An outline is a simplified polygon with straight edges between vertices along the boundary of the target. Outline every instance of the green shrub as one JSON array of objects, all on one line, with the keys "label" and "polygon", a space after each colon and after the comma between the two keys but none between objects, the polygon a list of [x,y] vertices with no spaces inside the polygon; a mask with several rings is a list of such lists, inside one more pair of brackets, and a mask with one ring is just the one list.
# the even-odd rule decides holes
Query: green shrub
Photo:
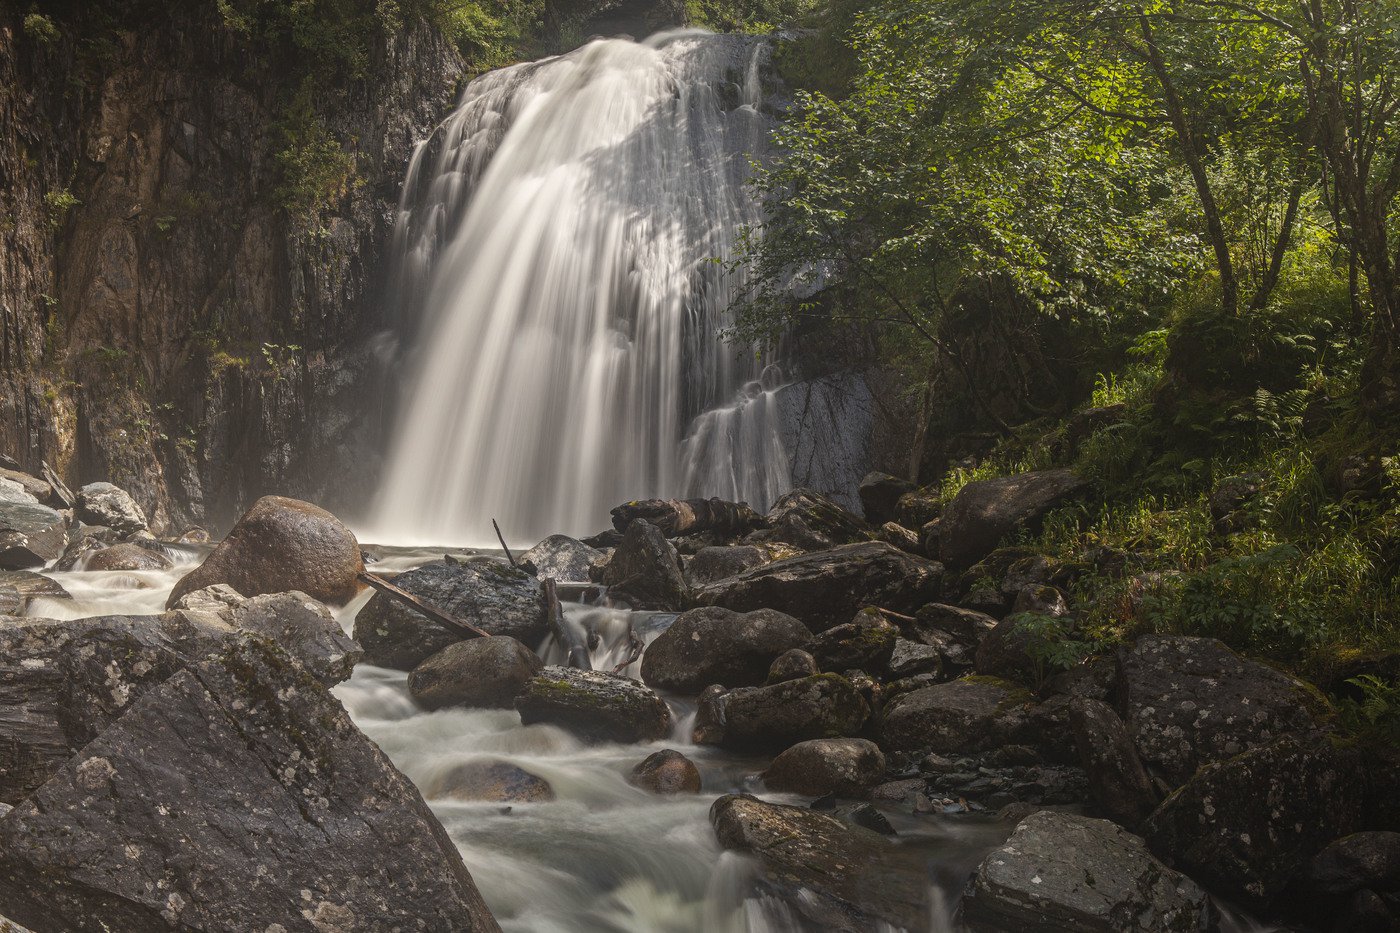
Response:
[{"label": "green shrub", "polygon": [[22,25],[24,34],[30,39],[43,45],[53,45],[61,39],[61,33],[57,26],[51,18],[37,12],[31,12],[25,16]]}]

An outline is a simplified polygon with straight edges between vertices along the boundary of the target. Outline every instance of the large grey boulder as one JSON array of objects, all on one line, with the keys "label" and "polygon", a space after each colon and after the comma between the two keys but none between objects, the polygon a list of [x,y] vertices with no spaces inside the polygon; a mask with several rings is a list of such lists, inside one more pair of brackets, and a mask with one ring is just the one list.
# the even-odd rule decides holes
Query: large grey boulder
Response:
[{"label": "large grey boulder", "polygon": [[763,775],[764,784],[771,790],[789,792],[815,797],[833,794],[844,797],[867,797],[872,788],[884,778],[886,761],[883,754],[875,743],[862,738],[830,738],[804,741],[790,747],[777,756]]},{"label": "large grey boulder", "polygon": [[711,546],[702,548],[689,558],[684,569],[686,581],[692,587],[699,587],[746,572],[769,562],[769,556],[762,548],[751,545]]},{"label": "large grey boulder", "polygon": [[40,567],[62,556],[67,544],[66,522],[60,513],[45,506],[26,502],[0,501],[0,570],[19,570]]},{"label": "large grey boulder", "polygon": [[759,610],[743,614],[717,607],[707,607],[684,612],[648,646],[642,658],[641,677],[648,685],[663,690],[693,694],[714,683],[735,687],[763,684],[773,661],[788,650],[803,646],[812,637],[806,627],[796,619],[773,610]]},{"label": "large grey boulder", "polygon": [[172,569],[173,563],[161,552],[132,543],[124,542],[98,550],[86,557],[83,563],[83,569],[89,571],[162,571]]},{"label": "large grey boulder", "polygon": [[860,610],[873,605],[908,615],[938,595],[942,577],[942,565],[906,553],[882,541],[851,544],[781,560],[697,589],[695,599],[701,605],[722,606],[742,613],[768,607],[797,617],[816,633],[848,621]]},{"label": "large grey boulder", "polygon": [[917,752],[962,753],[982,750],[996,745],[1003,734],[999,729],[1003,715],[1031,699],[1028,693],[1008,683],[988,678],[964,679],[921,688],[895,697],[884,708],[879,727],[879,742],[886,751],[912,754]]},{"label": "large grey boulder", "polygon": [[421,662],[409,675],[408,688],[415,701],[425,709],[432,710],[453,706],[513,709],[515,700],[523,691],[526,685],[545,665],[535,653],[510,636],[493,636],[455,642]]},{"label": "large grey boulder", "polygon": [[866,609],[856,614],[853,621],[829,628],[812,639],[807,648],[816,660],[821,670],[838,672],[855,669],[878,674],[885,671],[891,659],[899,637],[899,630],[875,609]]},{"label": "large grey boulder", "polygon": [[1148,634],[1117,654],[1119,691],[1116,704],[1127,725],[1144,765],[1173,789],[1186,781],[1203,765],[1222,760],[1270,742],[1278,737],[1313,728],[1318,702],[1311,691],[1299,681],[1275,669],[1242,658],[1216,639]]},{"label": "large grey boulder", "polygon": [[1183,933],[1216,929],[1217,913],[1205,892],[1188,878],[1164,866],[1150,855],[1142,840],[1110,822],[1052,811],[1039,811],[1020,821],[1007,843],[984,859],[963,905],[964,919],[972,931],[994,933],[1009,930],[1039,933]]},{"label": "large grey boulder", "polygon": [[684,578],[674,549],[660,529],[646,521],[638,520],[630,524],[603,571],[602,582],[637,609],[677,611],[685,604],[689,590]]},{"label": "large grey boulder", "polygon": [[1125,826],[1135,827],[1157,807],[1158,797],[1143,767],[1124,724],[1111,707],[1102,701],[1078,696],[1069,701],[1069,721],[1094,801],[1105,816]]},{"label": "large grey boulder", "polygon": [[820,674],[761,687],[741,688],[702,700],[703,715],[697,716],[695,741],[742,750],[780,751],[796,743],[810,739],[852,736],[859,733],[869,715],[869,705],[850,680],[835,674]]},{"label": "large grey boulder", "polygon": [[840,545],[871,540],[875,529],[829,497],[810,489],[800,488],[791,491],[780,498],[767,513],[766,522],[768,527],[751,535],[749,540],[784,543],[808,551],[825,550]]},{"label": "large grey boulder", "polygon": [[630,743],[654,741],[669,735],[672,717],[665,701],[644,685],[618,675],[549,665],[528,682],[515,703],[523,724],[546,723],[556,725],[589,742],[609,742]]},{"label": "large grey boulder", "polygon": [[540,579],[552,578],[558,581],[585,582],[592,580],[595,567],[601,567],[606,559],[604,553],[577,540],[561,534],[555,534],[544,539],[521,555],[518,562],[521,569],[533,574]]},{"label": "large grey boulder", "polygon": [[121,535],[128,535],[148,529],[147,519],[143,511],[129,493],[110,483],[96,482],[84,486],[77,492],[74,511],[79,520],[88,524],[112,528]]},{"label": "large grey boulder", "polygon": [[177,583],[166,605],[171,606],[187,593],[217,584],[228,584],[244,597],[299,590],[323,602],[339,605],[349,601],[363,587],[357,576],[364,568],[360,547],[353,534],[334,515],[308,502],[268,495],[256,501],[202,563]]},{"label": "large grey boulder", "polygon": [[[425,565],[399,575],[394,582],[399,587],[452,616],[495,635],[508,635],[529,646],[540,643],[547,631],[547,619],[538,579],[499,560],[476,558],[464,562],[446,561]],[[373,665],[409,671],[433,654],[460,640],[459,636],[406,605],[379,592],[360,611],[354,625],[354,637],[365,649],[365,660]]]},{"label": "large grey boulder", "polygon": [[939,534],[940,559],[949,567],[960,569],[972,566],[992,551],[1005,536],[1018,528],[1032,524],[1054,506],[1085,486],[1085,481],[1071,469],[1053,469],[972,482],[963,487],[941,512]]},{"label": "large grey boulder", "polygon": [[358,933],[391,929],[498,930],[450,839],[415,788],[353,724],[343,707],[326,689],[266,642],[242,640],[225,653],[191,666],[150,690],[30,797],[0,819],[0,900],[7,914],[38,933],[87,930],[123,933],[184,929],[231,929]]},{"label": "large grey boulder", "polygon": [[814,929],[852,933],[890,927],[917,930],[927,929],[930,886],[923,870],[897,858],[897,850],[885,837],[817,811],[768,803],[750,796],[727,795],[717,799],[710,809],[710,819],[721,847],[753,856],[759,867],[758,892],[783,902]]}]

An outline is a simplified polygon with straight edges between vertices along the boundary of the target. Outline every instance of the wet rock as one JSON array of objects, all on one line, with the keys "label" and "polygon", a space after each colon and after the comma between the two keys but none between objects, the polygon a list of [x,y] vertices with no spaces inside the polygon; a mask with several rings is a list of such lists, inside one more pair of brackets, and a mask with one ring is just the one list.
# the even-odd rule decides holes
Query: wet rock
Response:
[{"label": "wet rock", "polygon": [[1034,756],[1028,761],[1011,762],[996,753],[999,749],[990,753],[957,760],[957,769],[930,775],[924,791],[931,798],[969,801],[991,809],[998,809],[1015,801],[1039,805],[1082,805],[1088,796],[1088,783],[1084,771],[1078,767],[1041,762]]},{"label": "wet rock", "polygon": [[1045,810],[1022,818],[1007,843],[983,860],[963,905],[964,918],[972,931],[1019,930],[1028,933],[1068,933],[1074,931],[1157,933],[1214,930],[1217,915],[1206,893],[1191,880],[1161,864],[1149,854],[1142,840],[1110,822]]},{"label": "wet rock", "polygon": [[696,742],[744,750],[780,751],[798,742],[811,739],[851,736],[859,733],[869,714],[869,705],[848,679],[835,674],[821,674],[761,687],[741,688],[710,696],[708,718],[719,727],[702,733],[702,720],[697,718]]},{"label": "wet rock", "polygon": [[1127,827],[1135,827],[1157,807],[1158,799],[1125,726],[1110,706],[1099,700],[1076,697],[1069,703],[1069,720],[1094,801],[1102,813],[1110,819]]},{"label": "wet rock", "polygon": [[721,685],[711,685],[701,692],[697,699],[696,714],[692,729],[692,740],[695,744],[706,745],[718,745],[723,741],[725,725],[725,701],[728,691]]},{"label": "wet rock", "polygon": [[258,500],[238,521],[230,533],[201,564],[177,583],[167,605],[172,605],[184,594],[220,583],[230,585],[246,597],[297,590],[328,604],[344,604],[361,589],[357,576],[364,568],[360,547],[353,534],[329,512],[303,501],[268,495]]},{"label": "wet rock", "polygon": [[415,701],[425,709],[432,710],[452,706],[513,709],[515,699],[522,693],[528,681],[544,667],[543,661],[531,650],[510,636],[494,636],[456,642],[429,657],[415,667],[408,677],[408,688]]},{"label": "wet rock", "polygon": [[994,745],[998,737],[995,728],[999,716],[1011,708],[1029,701],[1029,693],[1010,684],[990,678],[966,678],[905,693],[889,701],[884,708],[879,728],[880,745],[888,752],[919,753],[931,751],[941,753],[974,751]]},{"label": "wet rock", "polygon": [[518,560],[520,568],[540,579],[553,578],[557,581],[586,582],[593,580],[594,567],[600,567],[606,561],[603,552],[568,536],[557,534],[546,538],[522,554]]},{"label": "wet rock", "polygon": [[701,789],[701,775],[694,763],[681,753],[671,749],[664,749],[650,755],[632,769],[627,778],[629,784],[659,795],[698,794]]},{"label": "wet rock", "polygon": [[1342,895],[1365,889],[1390,892],[1400,890],[1400,833],[1383,831],[1362,831],[1345,836],[1329,844],[1310,861],[1303,878],[1309,890],[1324,895]]},{"label": "wet rock", "polygon": [[193,526],[183,531],[173,539],[173,543],[193,545],[200,545],[210,543],[212,539],[208,531],[201,527]]},{"label": "wet rock", "polygon": [[48,482],[18,470],[0,468],[0,479],[6,480],[15,484],[29,497],[38,503],[53,505],[59,504],[54,500],[54,489]]},{"label": "wet rock", "polygon": [[665,702],[650,689],[625,677],[599,672],[549,666],[532,678],[515,702],[523,724],[546,723],[557,725],[587,741],[630,743],[654,741],[669,735],[672,717]]},{"label": "wet rock", "polygon": [[[422,566],[395,577],[394,584],[444,612],[495,635],[511,636],[526,645],[538,644],[548,630],[538,579],[499,560],[477,558],[462,562],[441,562]],[[379,666],[411,671],[425,659],[461,639],[457,635],[408,606],[377,592],[357,615],[354,627],[355,638],[364,648],[366,662]]]},{"label": "wet rock", "polygon": [[766,520],[769,527],[750,536],[751,541],[785,543],[804,550],[813,551],[827,550],[837,546],[870,540],[873,535],[872,527],[828,497],[812,490],[798,488],[782,496],[767,513]]},{"label": "wet rock", "polygon": [[816,660],[809,652],[799,648],[794,648],[785,652],[773,661],[765,680],[765,684],[774,684],[811,676],[820,673]]},{"label": "wet rock", "polygon": [[424,790],[426,798],[507,803],[524,803],[552,801],[556,795],[548,781],[509,763],[498,761],[470,761],[453,766],[427,783]]},{"label": "wet rock", "polygon": [[941,514],[940,557],[945,564],[954,568],[969,567],[991,552],[1006,535],[1020,527],[1030,526],[1050,509],[1086,484],[1072,469],[1054,469],[1020,474],[969,483],[948,503]]},{"label": "wet rock", "polygon": [[925,674],[940,675],[943,667],[943,655],[938,648],[899,638],[885,668],[889,677],[896,680]]},{"label": "wet rock", "polygon": [[1142,832],[1154,852],[1211,889],[1255,908],[1271,903],[1328,842],[1357,830],[1365,804],[1356,754],[1336,749],[1327,740],[1289,737],[1204,768],[1163,803],[1142,826]]},{"label": "wet rock", "polygon": [[[906,633],[911,639],[928,644],[941,644],[943,635],[949,635],[960,644],[974,649],[997,626],[997,619],[985,613],[943,603],[927,603],[914,614],[915,622],[908,625]],[[939,635],[938,641],[928,641],[923,636],[928,629],[936,629]]]},{"label": "wet rock", "polygon": [[414,787],[354,725],[338,700],[269,644],[246,639],[219,656],[200,662],[153,687],[44,785],[0,821],[0,900],[7,914],[37,931],[92,930],[132,933],[170,929],[227,929],[233,917],[240,929],[371,931],[416,928],[491,931],[497,928],[448,836]]},{"label": "wet rock", "polygon": [[18,571],[0,571],[0,587],[12,588],[20,601],[21,609],[25,609],[36,599],[72,600],[72,596],[62,585],[52,578],[33,571],[20,570]]},{"label": "wet rock", "polygon": [[796,619],[772,610],[760,610],[742,614],[718,607],[707,607],[684,612],[648,646],[642,658],[641,677],[648,685],[662,690],[693,694],[714,683],[734,687],[764,684],[772,662],[786,651],[806,644],[812,638],[806,627]]},{"label": "wet rock", "polygon": [[638,609],[677,611],[684,606],[689,591],[683,576],[674,550],[660,529],[646,521],[638,520],[629,525],[603,572],[603,583]]},{"label": "wet rock", "polygon": [[45,506],[23,502],[0,501],[0,570],[21,570],[40,567],[62,556],[67,543],[66,522],[60,513]]},{"label": "wet rock", "polygon": [[870,609],[857,613],[854,621],[830,628],[813,638],[808,648],[822,670],[839,672],[853,669],[878,673],[885,670],[893,654],[899,633],[897,628],[877,611]]},{"label": "wet rock", "polygon": [[696,602],[745,612],[763,608],[773,608],[795,616],[816,633],[848,621],[860,610],[871,605],[908,615],[938,594],[942,573],[942,565],[905,553],[883,542],[866,542],[781,560],[698,589],[695,594]]},{"label": "wet rock", "polygon": [[871,472],[864,477],[859,485],[858,493],[867,522],[877,526],[893,521],[896,517],[896,508],[901,497],[915,489],[912,483],[885,473]]},{"label": "wet rock", "polygon": [[699,587],[736,575],[766,564],[769,559],[763,549],[750,545],[712,546],[700,548],[686,563],[684,574],[689,587]]},{"label": "wet rock", "polygon": [[88,524],[110,527],[123,536],[148,529],[147,517],[129,493],[110,483],[98,482],[83,486],[77,493],[74,512],[79,520]]},{"label": "wet rock", "polygon": [[770,804],[750,796],[727,795],[715,801],[709,815],[722,848],[754,855],[760,866],[759,890],[782,901],[816,929],[839,931],[873,930],[881,924],[913,930],[927,927],[929,887],[923,871],[897,860],[889,840],[872,831],[850,826],[837,818],[813,810]]},{"label": "wet rock", "polygon": [[1191,777],[1199,767],[1265,744],[1282,735],[1309,730],[1313,725],[1317,702],[1304,684],[1277,670],[1242,658],[1216,639],[1182,636],[1148,635],[1117,654],[1119,687],[1117,703],[1145,767],[1163,777],[1169,787],[1177,787]]},{"label": "wet rock", "polygon": [[97,551],[86,558],[83,569],[91,571],[161,571],[170,569],[173,565],[167,557],[153,550],[131,543],[121,543]]},{"label": "wet rock", "polygon": [[795,793],[815,797],[833,794],[842,797],[864,797],[885,775],[885,757],[876,744],[861,738],[811,739],[792,746],[777,756],[763,775],[764,782],[771,790]]}]

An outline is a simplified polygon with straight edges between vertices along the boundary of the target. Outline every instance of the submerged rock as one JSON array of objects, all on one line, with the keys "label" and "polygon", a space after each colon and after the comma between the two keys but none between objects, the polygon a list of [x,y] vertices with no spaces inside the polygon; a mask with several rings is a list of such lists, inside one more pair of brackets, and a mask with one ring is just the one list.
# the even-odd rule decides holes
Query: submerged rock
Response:
[{"label": "submerged rock", "polygon": [[453,766],[428,782],[425,788],[425,797],[433,800],[446,798],[455,800],[509,803],[524,803],[550,801],[556,796],[548,781],[514,765],[499,761],[471,761]]},{"label": "submerged rock", "polygon": [[[527,645],[538,644],[547,632],[547,621],[539,583],[534,576],[495,559],[477,558],[463,562],[440,562],[421,566],[395,577],[394,584],[446,613],[495,635],[508,635]],[[356,616],[354,636],[365,649],[365,660],[374,665],[410,671],[427,658],[462,638],[404,603],[377,592]]]},{"label": "submerged rock", "polygon": [[245,597],[297,590],[325,603],[344,604],[362,588],[357,576],[364,568],[360,547],[353,534],[329,512],[302,501],[269,495],[258,500],[201,564],[177,583],[167,604],[172,607],[184,594],[216,584],[228,584]]},{"label": "submerged rock", "polygon": [[1084,486],[1086,481],[1070,469],[1053,469],[971,482],[962,488],[941,512],[939,540],[941,560],[951,568],[967,568],[989,554],[1007,534],[1042,517],[1049,509]]},{"label": "submerged rock", "polygon": [[696,741],[744,750],[780,751],[798,742],[813,739],[858,735],[869,714],[869,705],[850,681],[836,674],[821,674],[762,687],[740,688],[709,698],[710,706],[703,718],[697,713]]},{"label": "submerged rock", "polygon": [[67,543],[66,521],[60,513],[46,506],[24,502],[0,501],[0,570],[19,570],[40,567],[62,556]]},{"label": "submerged rock", "polygon": [[547,537],[521,555],[518,561],[519,567],[541,579],[552,578],[561,582],[589,582],[596,567],[600,567],[606,560],[603,552],[568,536],[557,534]]},{"label": "submerged rock", "polygon": [[750,796],[725,795],[714,802],[709,817],[722,847],[752,855],[759,862],[759,890],[782,901],[816,929],[853,932],[876,929],[882,924],[914,931],[927,928],[930,886],[923,871],[894,857],[895,849],[886,837],[817,811],[768,803]]},{"label": "submerged rock", "polygon": [[1216,912],[1205,892],[1191,880],[1161,864],[1149,854],[1142,840],[1110,822],[1043,810],[1021,820],[1006,844],[983,860],[963,905],[963,918],[973,931],[992,933],[1014,930],[1030,933],[1075,933],[1094,930],[1103,933],[1183,933],[1216,929]]},{"label": "submerged rock", "polygon": [[617,675],[549,665],[531,679],[515,702],[523,724],[548,723],[561,727],[586,741],[632,743],[658,740],[669,734],[671,723],[669,708],[660,697],[644,685]]},{"label": "submerged rock", "polygon": [[112,528],[121,535],[128,535],[148,529],[147,517],[129,493],[110,483],[98,482],[83,486],[77,493],[74,512],[79,520],[88,524]]},{"label": "submerged rock", "polygon": [[497,708],[511,708],[531,678],[544,667],[543,661],[531,650],[510,636],[494,636],[456,642],[429,657],[415,667],[408,677],[408,688],[415,701],[426,710],[433,710],[450,706]]},{"label": "submerged rock", "polygon": [[770,790],[789,792],[815,797],[833,794],[843,797],[867,797],[871,788],[884,779],[886,758],[875,743],[858,738],[811,739],[794,745],[777,756],[763,775],[764,782]]},{"label": "submerged rock", "polygon": [[664,749],[650,755],[632,769],[627,778],[628,783],[658,795],[697,794],[701,791],[701,775],[695,764],[681,753],[671,749]]},{"label": "submerged rock", "polygon": [[86,558],[82,569],[90,571],[161,571],[171,569],[173,564],[166,556],[151,549],[132,543],[120,543],[97,551]]},{"label": "submerged rock", "polygon": [[872,606],[909,614],[937,595],[943,574],[941,565],[903,552],[883,542],[865,542],[784,559],[698,589],[695,600],[703,605],[720,606],[742,612],[770,607],[797,617],[816,633],[848,621],[860,610]]},{"label": "submerged rock", "polygon": [[688,595],[688,589],[680,568],[675,551],[660,529],[646,521],[638,520],[628,525],[621,542],[614,551],[603,572],[603,583],[638,609],[675,611],[682,608]]},{"label": "submerged rock", "polygon": [[135,933],[169,929],[333,930],[351,933],[399,929],[490,931],[498,929],[449,838],[416,789],[354,725],[338,700],[269,644],[245,639],[220,656],[195,664],[150,690],[31,796],[0,820],[0,900],[9,916],[39,932],[95,930]]},{"label": "submerged rock", "polygon": [[641,661],[641,677],[650,687],[693,695],[713,683],[734,687],[763,684],[774,660],[788,650],[802,646],[810,640],[810,633],[800,621],[773,610],[760,610],[742,614],[718,607],[707,607],[684,612],[646,648]]}]

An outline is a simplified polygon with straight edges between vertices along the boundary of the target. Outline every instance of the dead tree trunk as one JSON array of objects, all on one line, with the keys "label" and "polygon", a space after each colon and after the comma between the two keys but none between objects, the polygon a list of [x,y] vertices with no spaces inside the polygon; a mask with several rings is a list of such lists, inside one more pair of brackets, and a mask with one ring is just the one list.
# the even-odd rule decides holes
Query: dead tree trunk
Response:
[{"label": "dead tree trunk", "polygon": [[587,671],[592,671],[588,648],[569,627],[565,619],[558,594],[556,582],[553,578],[545,578],[542,582],[542,589],[549,626],[559,644],[567,650],[568,666]]}]

